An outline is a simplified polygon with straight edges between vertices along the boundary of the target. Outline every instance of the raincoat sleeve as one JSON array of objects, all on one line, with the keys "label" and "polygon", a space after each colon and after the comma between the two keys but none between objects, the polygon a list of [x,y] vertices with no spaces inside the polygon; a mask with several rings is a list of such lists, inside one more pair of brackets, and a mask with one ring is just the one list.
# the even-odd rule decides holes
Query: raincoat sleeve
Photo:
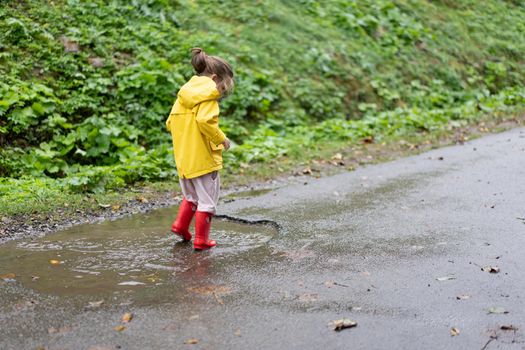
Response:
[{"label": "raincoat sleeve", "polygon": [[173,113],[174,114],[176,103],[173,104],[175,105],[173,105],[168,118],[166,121],[166,127],[168,131],[171,131],[170,126]]},{"label": "raincoat sleeve", "polygon": [[214,100],[200,102],[196,115],[196,121],[199,129],[202,134],[206,136],[212,143],[218,146],[226,139],[225,135],[219,127],[218,122],[219,108],[218,101]]}]

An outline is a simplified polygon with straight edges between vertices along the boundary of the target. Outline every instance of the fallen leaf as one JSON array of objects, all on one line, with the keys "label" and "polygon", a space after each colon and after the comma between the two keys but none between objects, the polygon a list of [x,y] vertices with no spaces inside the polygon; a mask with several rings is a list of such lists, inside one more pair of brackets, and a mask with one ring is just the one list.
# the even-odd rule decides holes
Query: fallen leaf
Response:
[{"label": "fallen leaf", "polygon": [[500,272],[500,268],[496,266],[486,266],[480,269],[483,270],[481,271],[492,273],[496,273]]},{"label": "fallen leaf", "polygon": [[324,281],[324,285],[328,288],[330,288],[334,286],[334,281],[330,280],[325,282]]},{"label": "fallen leaf", "polygon": [[189,338],[191,339],[187,339],[184,343],[187,344],[195,344],[199,343],[199,340],[194,338]]},{"label": "fallen leaf", "polygon": [[137,200],[138,201],[142,203],[149,203],[148,199],[143,196],[140,196],[136,198]]},{"label": "fallen leaf", "polygon": [[8,274],[4,274],[0,275],[0,279],[5,280],[14,280],[16,277],[17,276],[13,273],[6,273]]},{"label": "fallen leaf", "polygon": [[114,211],[118,211],[121,207],[121,205],[119,204],[114,204],[116,205],[112,205],[112,210]]},{"label": "fallen leaf", "polygon": [[517,328],[511,324],[507,325],[503,325],[499,328],[502,330],[513,330],[515,331],[519,329]]},{"label": "fallen leaf", "polygon": [[450,331],[450,333],[452,337],[455,336],[459,335],[460,333],[459,329],[455,327],[452,327]]},{"label": "fallen leaf", "polygon": [[126,329],[126,327],[122,325],[117,325],[119,326],[114,327],[114,330],[120,332]]},{"label": "fallen leaf", "polygon": [[488,308],[487,311],[488,314],[507,314],[510,312],[501,307],[490,307],[492,308]]},{"label": "fallen leaf", "polygon": [[162,330],[167,331],[172,331],[170,332],[178,331],[178,329],[177,325],[171,324],[169,324],[162,328]]},{"label": "fallen leaf", "polygon": [[101,300],[97,301],[92,301],[88,302],[88,305],[84,308],[87,309],[94,309],[100,307],[104,302],[104,300]]},{"label": "fallen leaf", "polygon": [[342,160],[343,158],[342,154],[340,153],[336,153],[335,155],[330,158],[333,160]]},{"label": "fallen leaf", "polygon": [[49,261],[51,265],[59,265],[63,263],[63,261],[60,261],[58,260],[53,259]]},{"label": "fallen leaf", "polygon": [[240,329],[237,329],[234,334],[235,336],[240,337],[241,336],[241,332]]},{"label": "fallen leaf", "polygon": [[368,144],[374,143],[374,136],[369,136],[365,137],[362,141],[363,143]]},{"label": "fallen leaf", "polygon": [[150,276],[152,277],[147,277],[147,280],[153,283],[157,282],[158,281],[162,281],[162,279],[160,277],[156,276]]},{"label": "fallen leaf", "polygon": [[308,167],[302,170],[302,174],[307,175],[312,175],[313,173],[311,168]]},{"label": "fallen leaf", "polygon": [[341,319],[332,321],[332,325],[335,331],[339,331],[346,328],[349,328],[356,327],[358,323],[350,319],[348,319],[344,318],[346,319]]},{"label": "fallen leaf", "polygon": [[133,318],[133,314],[131,313],[125,313],[122,317],[122,322],[127,323],[129,323]]},{"label": "fallen leaf", "polygon": [[442,276],[444,277],[440,277],[436,278],[437,281],[441,281],[454,280],[457,278],[453,276]]},{"label": "fallen leaf", "polygon": [[458,300],[465,300],[470,298],[472,296],[465,294],[461,295],[459,295],[455,298]]}]

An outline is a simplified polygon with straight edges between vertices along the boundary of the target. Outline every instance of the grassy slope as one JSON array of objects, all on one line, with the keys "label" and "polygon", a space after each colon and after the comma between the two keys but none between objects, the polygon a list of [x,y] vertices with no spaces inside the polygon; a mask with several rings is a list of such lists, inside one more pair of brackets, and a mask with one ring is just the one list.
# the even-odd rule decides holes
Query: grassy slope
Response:
[{"label": "grassy slope", "polygon": [[[362,139],[372,137],[379,143],[409,138],[424,140],[479,122],[483,118],[503,118],[519,113],[524,100],[525,7],[510,1],[452,1],[301,1],[267,0],[248,5],[245,1],[179,1],[93,2],[28,0],[23,2],[9,2],[0,9],[0,27],[7,35],[1,38],[0,70],[7,78],[0,87],[0,171],[5,178],[0,181],[0,214],[53,211],[67,202],[70,208],[97,208],[98,204],[133,199],[135,194],[120,190],[127,183],[174,178],[168,135],[161,128],[177,87],[191,75],[187,62],[188,48],[198,45],[233,61],[238,74],[236,94],[223,104],[223,126],[240,145],[226,156],[230,172],[250,173],[236,182],[279,173],[315,157],[360,144]],[[64,40],[79,44],[79,52],[64,53]],[[82,189],[101,192],[86,200]],[[105,66],[93,67],[93,59],[101,58]],[[11,104],[7,103],[15,90],[19,99]],[[28,174],[45,178],[20,177]]]}]

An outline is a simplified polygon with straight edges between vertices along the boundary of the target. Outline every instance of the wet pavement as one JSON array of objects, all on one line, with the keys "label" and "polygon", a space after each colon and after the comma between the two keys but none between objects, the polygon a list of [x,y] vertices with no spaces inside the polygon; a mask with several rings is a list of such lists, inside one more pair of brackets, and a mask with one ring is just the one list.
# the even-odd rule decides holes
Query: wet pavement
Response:
[{"label": "wet pavement", "polygon": [[[115,221],[76,227],[40,238],[12,241],[0,247],[0,349],[347,349],[525,349],[525,207],[525,129],[518,129],[455,146],[322,179],[312,179],[272,191],[230,197],[220,207],[220,214],[251,220],[272,220],[280,226],[248,224],[215,219],[212,236],[219,242],[216,250],[194,254],[190,244],[179,243],[167,232],[176,208],[164,209]],[[328,322],[347,317],[359,322],[357,327],[335,332]],[[481,271],[486,265],[500,268],[499,273]],[[134,313],[131,322],[122,322],[123,314]],[[460,334],[451,336],[453,326]],[[501,325],[517,329],[501,330]]]}]

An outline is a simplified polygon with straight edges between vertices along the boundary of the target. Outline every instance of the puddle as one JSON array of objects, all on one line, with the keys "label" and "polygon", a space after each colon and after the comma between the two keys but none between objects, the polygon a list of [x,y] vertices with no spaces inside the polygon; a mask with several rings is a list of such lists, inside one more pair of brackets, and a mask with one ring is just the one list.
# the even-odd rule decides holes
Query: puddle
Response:
[{"label": "puddle", "polygon": [[0,246],[0,274],[15,273],[17,283],[41,293],[56,295],[91,295],[103,292],[115,292],[161,285],[173,285],[180,278],[192,279],[209,277],[219,273],[222,265],[227,265],[238,256],[263,246],[277,234],[275,228],[266,226],[255,226],[219,220],[213,220],[211,238],[218,240],[218,246],[212,250],[199,253],[194,252],[191,243],[181,243],[179,239],[168,231],[176,213],[174,208],[168,208],[111,222],[79,226],[37,239],[14,241]]}]

